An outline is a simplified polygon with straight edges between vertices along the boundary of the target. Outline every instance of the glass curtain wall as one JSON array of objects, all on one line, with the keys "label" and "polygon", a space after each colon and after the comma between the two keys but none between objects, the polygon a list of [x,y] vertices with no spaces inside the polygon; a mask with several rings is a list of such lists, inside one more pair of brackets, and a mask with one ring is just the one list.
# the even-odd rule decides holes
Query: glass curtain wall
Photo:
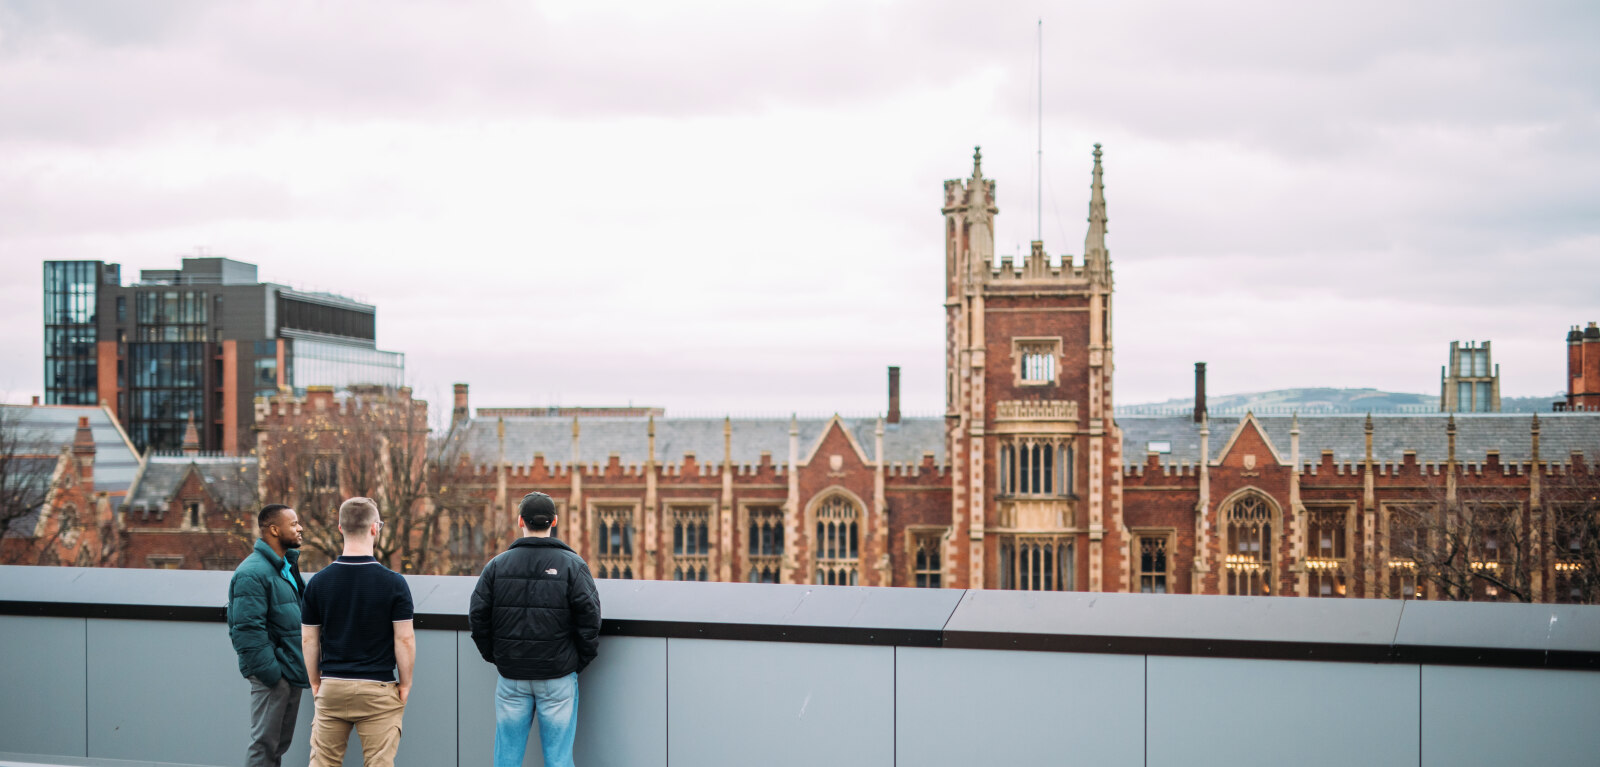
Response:
[{"label": "glass curtain wall", "polygon": [[96,326],[96,308],[99,261],[58,262],[44,263],[45,384],[47,404],[93,405],[97,403]]},{"label": "glass curtain wall", "polygon": [[288,373],[295,389],[302,392],[307,386],[330,386],[338,388],[360,385],[378,385],[396,387],[404,385],[404,353],[378,350],[368,347],[326,342],[297,338],[292,341],[293,364]]},{"label": "glass curtain wall", "polygon": [[180,448],[189,417],[193,416],[198,425],[204,425],[204,377],[207,345],[200,343],[140,343],[129,346],[130,389],[129,428],[131,439],[140,450],[151,448],[163,450]]}]

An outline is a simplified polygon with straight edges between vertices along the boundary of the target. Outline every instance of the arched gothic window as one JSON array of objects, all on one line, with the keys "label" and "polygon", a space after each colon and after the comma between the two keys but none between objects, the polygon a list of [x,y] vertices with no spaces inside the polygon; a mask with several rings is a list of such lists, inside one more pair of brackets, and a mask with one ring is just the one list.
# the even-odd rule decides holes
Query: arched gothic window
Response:
[{"label": "arched gothic window", "polygon": [[673,551],[674,580],[707,581],[710,561],[710,543],[709,524],[711,515],[709,507],[680,507],[672,506],[670,515],[673,532]]},{"label": "arched gothic window", "polygon": [[598,566],[595,568],[601,578],[632,579],[633,535],[634,527],[632,507],[599,507],[595,513],[596,524],[595,537]]},{"label": "arched gothic window", "polygon": [[857,585],[859,577],[859,528],[860,512],[855,504],[842,495],[834,495],[818,506],[816,513],[816,538],[812,543],[816,552],[815,583],[823,585]]},{"label": "arched gothic window", "polygon": [[748,538],[747,560],[750,566],[748,577],[748,582],[777,583],[783,548],[783,509],[777,506],[749,507],[747,514]]},{"label": "arched gothic window", "polygon": [[1273,564],[1273,511],[1267,500],[1260,495],[1252,493],[1238,498],[1225,509],[1223,516],[1226,535],[1225,565],[1228,594],[1265,596],[1274,594],[1275,570]]},{"label": "arched gothic window", "polygon": [[999,447],[999,486],[1001,494],[1016,495],[1071,495],[1073,491],[1073,447],[1069,439],[1037,437],[1004,438]]},{"label": "arched gothic window", "polygon": [[1073,590],[1075,569],[1072,540],[1063,537],[1047,536],[1019,536],[1002,540],[999,547],[1000,560],[998,564],[1000,588],[1005,589],[1054,591],[1059,590]]}]

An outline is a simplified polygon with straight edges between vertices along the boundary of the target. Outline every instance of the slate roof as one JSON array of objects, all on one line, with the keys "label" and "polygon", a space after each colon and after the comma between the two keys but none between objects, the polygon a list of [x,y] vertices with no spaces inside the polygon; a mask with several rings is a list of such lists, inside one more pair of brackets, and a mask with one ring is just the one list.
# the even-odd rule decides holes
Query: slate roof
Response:
[{"label": "slate roof", "polygon": [[[1489,450],[1499,450],[1501,462],[1531,461],[1531,414],[1456,414],[1458,461],[1484,461]],[[1444,461],[1448,458],[1447,413],[1419,415],[1373,415],[1375,461],[1400,462],[1406,450],[1416,451],[1418,462]],[[1124,415],[1116,420],[1123,432],[1124,464],[1144,464],[1149,441],[1171,442],[1171,453],[1161,457],[1162,463],[1199,461],[1199,426],[1188,416],[1137,417]],[[1332,450],[1335,462],[1358,462],[1365,459],[1364,414],[1300,415],[1300,458],[1303,463],[1318,463],[1324,450]],[[1600,413],[1541,413],[1540,459],[1547,461],[1567,461],[1572,452],[1582,452],[1590,463],[1600,458]],[[1285,461],[1289,460],[1292,416],[1257,416],[1257,420]],[[1210,460],[1218,459],[1224,446],[1244,417],[1216,417],[1210,419]]]},{"label": "slate roof", "polygon": [[258,465],[256,457],[228,456],[151,455],[127,501],[128,507],[152,509],[165,506],[179,489],[191,466],[198,470],[213,496],[220,502],[231,508],[244,509],[256,505],[257,471]]},{"label": "slate roof", "polygon": [[[580,419],[579,461],[603,463],[615,452],[624,464],[643,464],[648,455],[648,423],[646,418],[608,417]],[[532,463],[534,453],[543,453],[547,462],[564,464],[572,459],[572,418],[555,417],[505,417],[505,460],[516,465]],[[663,463],[678,463],[688,451],[701,463],[721,462],[724,451],[723,418],[656,418],[656,459]],[[771,452],[773,464],[782,465],[788,461],[790,418],[736,418],[732,420],[731,454],[735,464],[757,464],[763,451]],[[885,424],[884,447],[886,459],[892,463],[921,462],[924,452],[933,452],[937,463],[944,462],[944,423],[942,418],[906,418],[897,424]],[[475,418],[467,426],[463,439],[476,464],[493,464],[498,457],[497,419]],[[869,461],[873,459],[876,418],[841,418],[842,425],[854,436]],[[817,441],[831,419],[808,418],[798,420],[801,461]]]},{"label": "slate roof", "polygon": [[[73,444],[79,418],[87,416],[96,447],[94,477],[96,489],[116,495],[126,492],[132,484],[139,467],[139,457],[133,447],[124,437],[105,409],[93,406],[0,405],[7,410],[7,418],[14,418],[23,439],[37,440],[42,453],[56,454]],[[46,471],[54,471],[54,460],[40,465],[47,465]]]}]

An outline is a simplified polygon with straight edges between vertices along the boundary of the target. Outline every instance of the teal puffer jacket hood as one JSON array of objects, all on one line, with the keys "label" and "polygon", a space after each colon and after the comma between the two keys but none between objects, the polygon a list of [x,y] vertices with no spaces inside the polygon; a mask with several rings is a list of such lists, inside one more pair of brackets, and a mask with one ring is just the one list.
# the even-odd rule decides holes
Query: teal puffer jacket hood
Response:
[{"label": "teal puffer jacket hood", "polygon": [[[241,675],[256,678],[264,685],[275,686],[280,678],[299,688],[309,687],[301,643],[301,616],[300,597],[305,588],[298,567],[299,550],[287,549],[285,558],[280,558],[264,540],[257,540],[253,551],[236,569],[230,583],[227,611],[230,638],[238,656]],[[283,576],[282,569],[286,559],[290,565],[294,586]]]}]

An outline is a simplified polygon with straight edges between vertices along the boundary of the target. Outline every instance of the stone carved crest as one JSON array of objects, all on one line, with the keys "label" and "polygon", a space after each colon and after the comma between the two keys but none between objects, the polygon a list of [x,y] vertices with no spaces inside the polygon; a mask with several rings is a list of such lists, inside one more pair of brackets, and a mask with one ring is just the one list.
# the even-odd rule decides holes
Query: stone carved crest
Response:
[{"label": "stone carved crest", "polygon": [[1255,454],[1245,454],[1243,458],[1245,470],[1250,471],[1255,470],[1257,463]]},{"label": "stone carved crest", "polygon": [[842,468],[842,456],[837,454],[833,454],[829,456],[829,467],[831,471],[836,472],[840,471]]}]

